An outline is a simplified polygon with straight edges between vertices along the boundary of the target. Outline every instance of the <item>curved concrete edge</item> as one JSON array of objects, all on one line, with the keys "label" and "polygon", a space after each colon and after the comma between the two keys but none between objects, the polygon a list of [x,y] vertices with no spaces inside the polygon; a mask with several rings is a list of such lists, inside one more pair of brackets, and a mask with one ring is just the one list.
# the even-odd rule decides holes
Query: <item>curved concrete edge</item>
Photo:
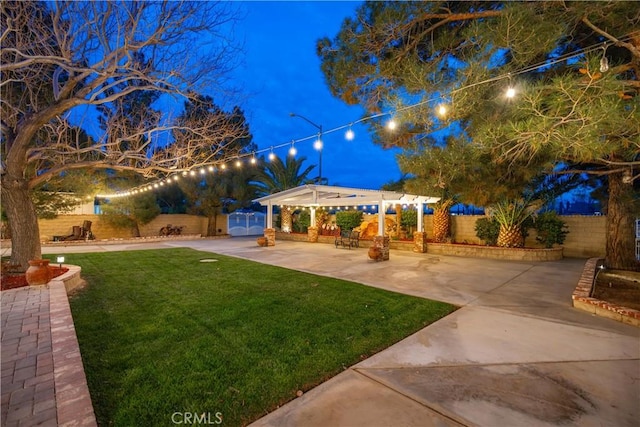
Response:
[{"label": "curved concrete edge", "polygon": [[597,299],[590,296],[592,286],[596,272],[596,268],[600,258],[591,258],[586,261],[582,274],[572,295],[572,299],[573,307],[599,316],[609,318],[638,327],[640,327],[640,311],[628,308],[615,304]]},{"label": "curved concrete edge", "polygon": [[78,287],[82,282],[80,275],[81,267],[65,265],[70,271],[49,282],[51,331],[57,422],[58,426],[97,426],[96,420],[89,392],[68,298],[68,292]]}]

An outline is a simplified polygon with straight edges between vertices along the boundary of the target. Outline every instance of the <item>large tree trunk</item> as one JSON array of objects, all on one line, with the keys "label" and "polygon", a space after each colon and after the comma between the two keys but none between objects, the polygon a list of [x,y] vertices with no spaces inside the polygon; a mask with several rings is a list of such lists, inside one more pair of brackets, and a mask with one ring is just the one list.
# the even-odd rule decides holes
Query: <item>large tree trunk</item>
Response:
[{"label": "large tree trunk", "polygon": [[32,259],[37,259],[41,258],[41,248],[40,237],[37,218],[34,206],[29,194],[28,182],[21,178],[16,178],[6,174],[2,181],[1,192],[3,207],[6,213],[12,238],[11,262],[20,266],[20,270],[25,271],[28,267],[28,261]]},{"label": "large tree trunk", "polygon": [[607,210],[606,253],[605,263],[608,268],[640,271],[640,265],[635,257],[635,219],[638,214],[637,207],[639,202],[633,188],[632,183],[623,183],[623,174],[618,173],[609,175],[609,194]]}]

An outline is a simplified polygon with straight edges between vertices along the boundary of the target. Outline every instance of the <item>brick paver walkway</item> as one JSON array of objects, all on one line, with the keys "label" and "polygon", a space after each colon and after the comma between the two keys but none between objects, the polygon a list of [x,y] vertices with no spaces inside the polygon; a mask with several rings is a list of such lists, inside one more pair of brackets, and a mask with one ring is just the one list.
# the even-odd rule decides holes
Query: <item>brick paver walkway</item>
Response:
[{"label": "brick paver walkway", "polygon": [[57,420],[51,328],[49,309],[49,289],[45,287],[29,287],[1,292],[2,303],[1,318],[2,331],[1,336],[1,368],[2,372],[1,417],[5,426],[57,426]]},{"label": "brick paver walkway", "polygon": [[1,423],[2,427],[43,426],[97,426],[91,402],[64,283],[55,279],[46,286],[28,287],[1,292],[1,368],[2,372],[1,387]]}]

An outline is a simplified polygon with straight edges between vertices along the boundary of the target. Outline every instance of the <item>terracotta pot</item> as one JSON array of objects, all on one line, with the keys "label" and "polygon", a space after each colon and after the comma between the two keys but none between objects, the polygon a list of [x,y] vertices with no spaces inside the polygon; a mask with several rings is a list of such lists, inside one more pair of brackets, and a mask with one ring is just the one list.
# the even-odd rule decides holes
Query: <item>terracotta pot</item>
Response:
[{"label": "terracotta pot", "polygon": [[381,259],[382,257],[382,253],[381,249],[377,247],[371,246],[368,251],[368,255],[370,259],[377,261]]},{"label": "terracotta pot", "polygon": [[46,284],[50,281],[52,277],[52,273],[49,267],[50,260],[46,259],[38,259],[34,260],[28,260],[29,265],[30,265],[25,274],[27,283],[30,285],[42,285]]}]

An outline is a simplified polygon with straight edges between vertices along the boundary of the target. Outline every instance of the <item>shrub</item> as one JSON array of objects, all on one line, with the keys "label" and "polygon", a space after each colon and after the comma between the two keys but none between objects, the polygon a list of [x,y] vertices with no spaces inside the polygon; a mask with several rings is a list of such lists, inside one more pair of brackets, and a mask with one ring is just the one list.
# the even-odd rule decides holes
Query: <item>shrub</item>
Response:
[{"label": "shrub", "polygon": [[340,228],[341,230],[345,230],[350,231],[357,227],[362,223],[363,217],[363,212],[354,210],[352,211],[341,211],[336,213],[336,223]]},{"label": "shrub", "polygon": [[306,233],[310,224],[310,214],[308,210],[303,210],[297,215],[297,219],[293,222],[293,228],[295,232]]},{"label": "shrub", "polygon": [[484,241],[486,245],[495,246],[497,243],[498,237],[499,235],[500,225],[498,221],[487,217],[477,219],[475,226],[476,236],[480,239]]},{"label": "shrub", "polygon": [[551,248],[555,244],[563,244],[568,233],[567,227],[565,222],[561,220],[555,211],[548,211],[538,215],[534,223],[534,227],[537,232],[536,240],[544,244],[545,248]]},{"label": "shrub", "polygon": [[401,219],[401,225],[407,232],[412,233],[414,229],[417,225],[417,210],[412,209],[402,212]]}]

